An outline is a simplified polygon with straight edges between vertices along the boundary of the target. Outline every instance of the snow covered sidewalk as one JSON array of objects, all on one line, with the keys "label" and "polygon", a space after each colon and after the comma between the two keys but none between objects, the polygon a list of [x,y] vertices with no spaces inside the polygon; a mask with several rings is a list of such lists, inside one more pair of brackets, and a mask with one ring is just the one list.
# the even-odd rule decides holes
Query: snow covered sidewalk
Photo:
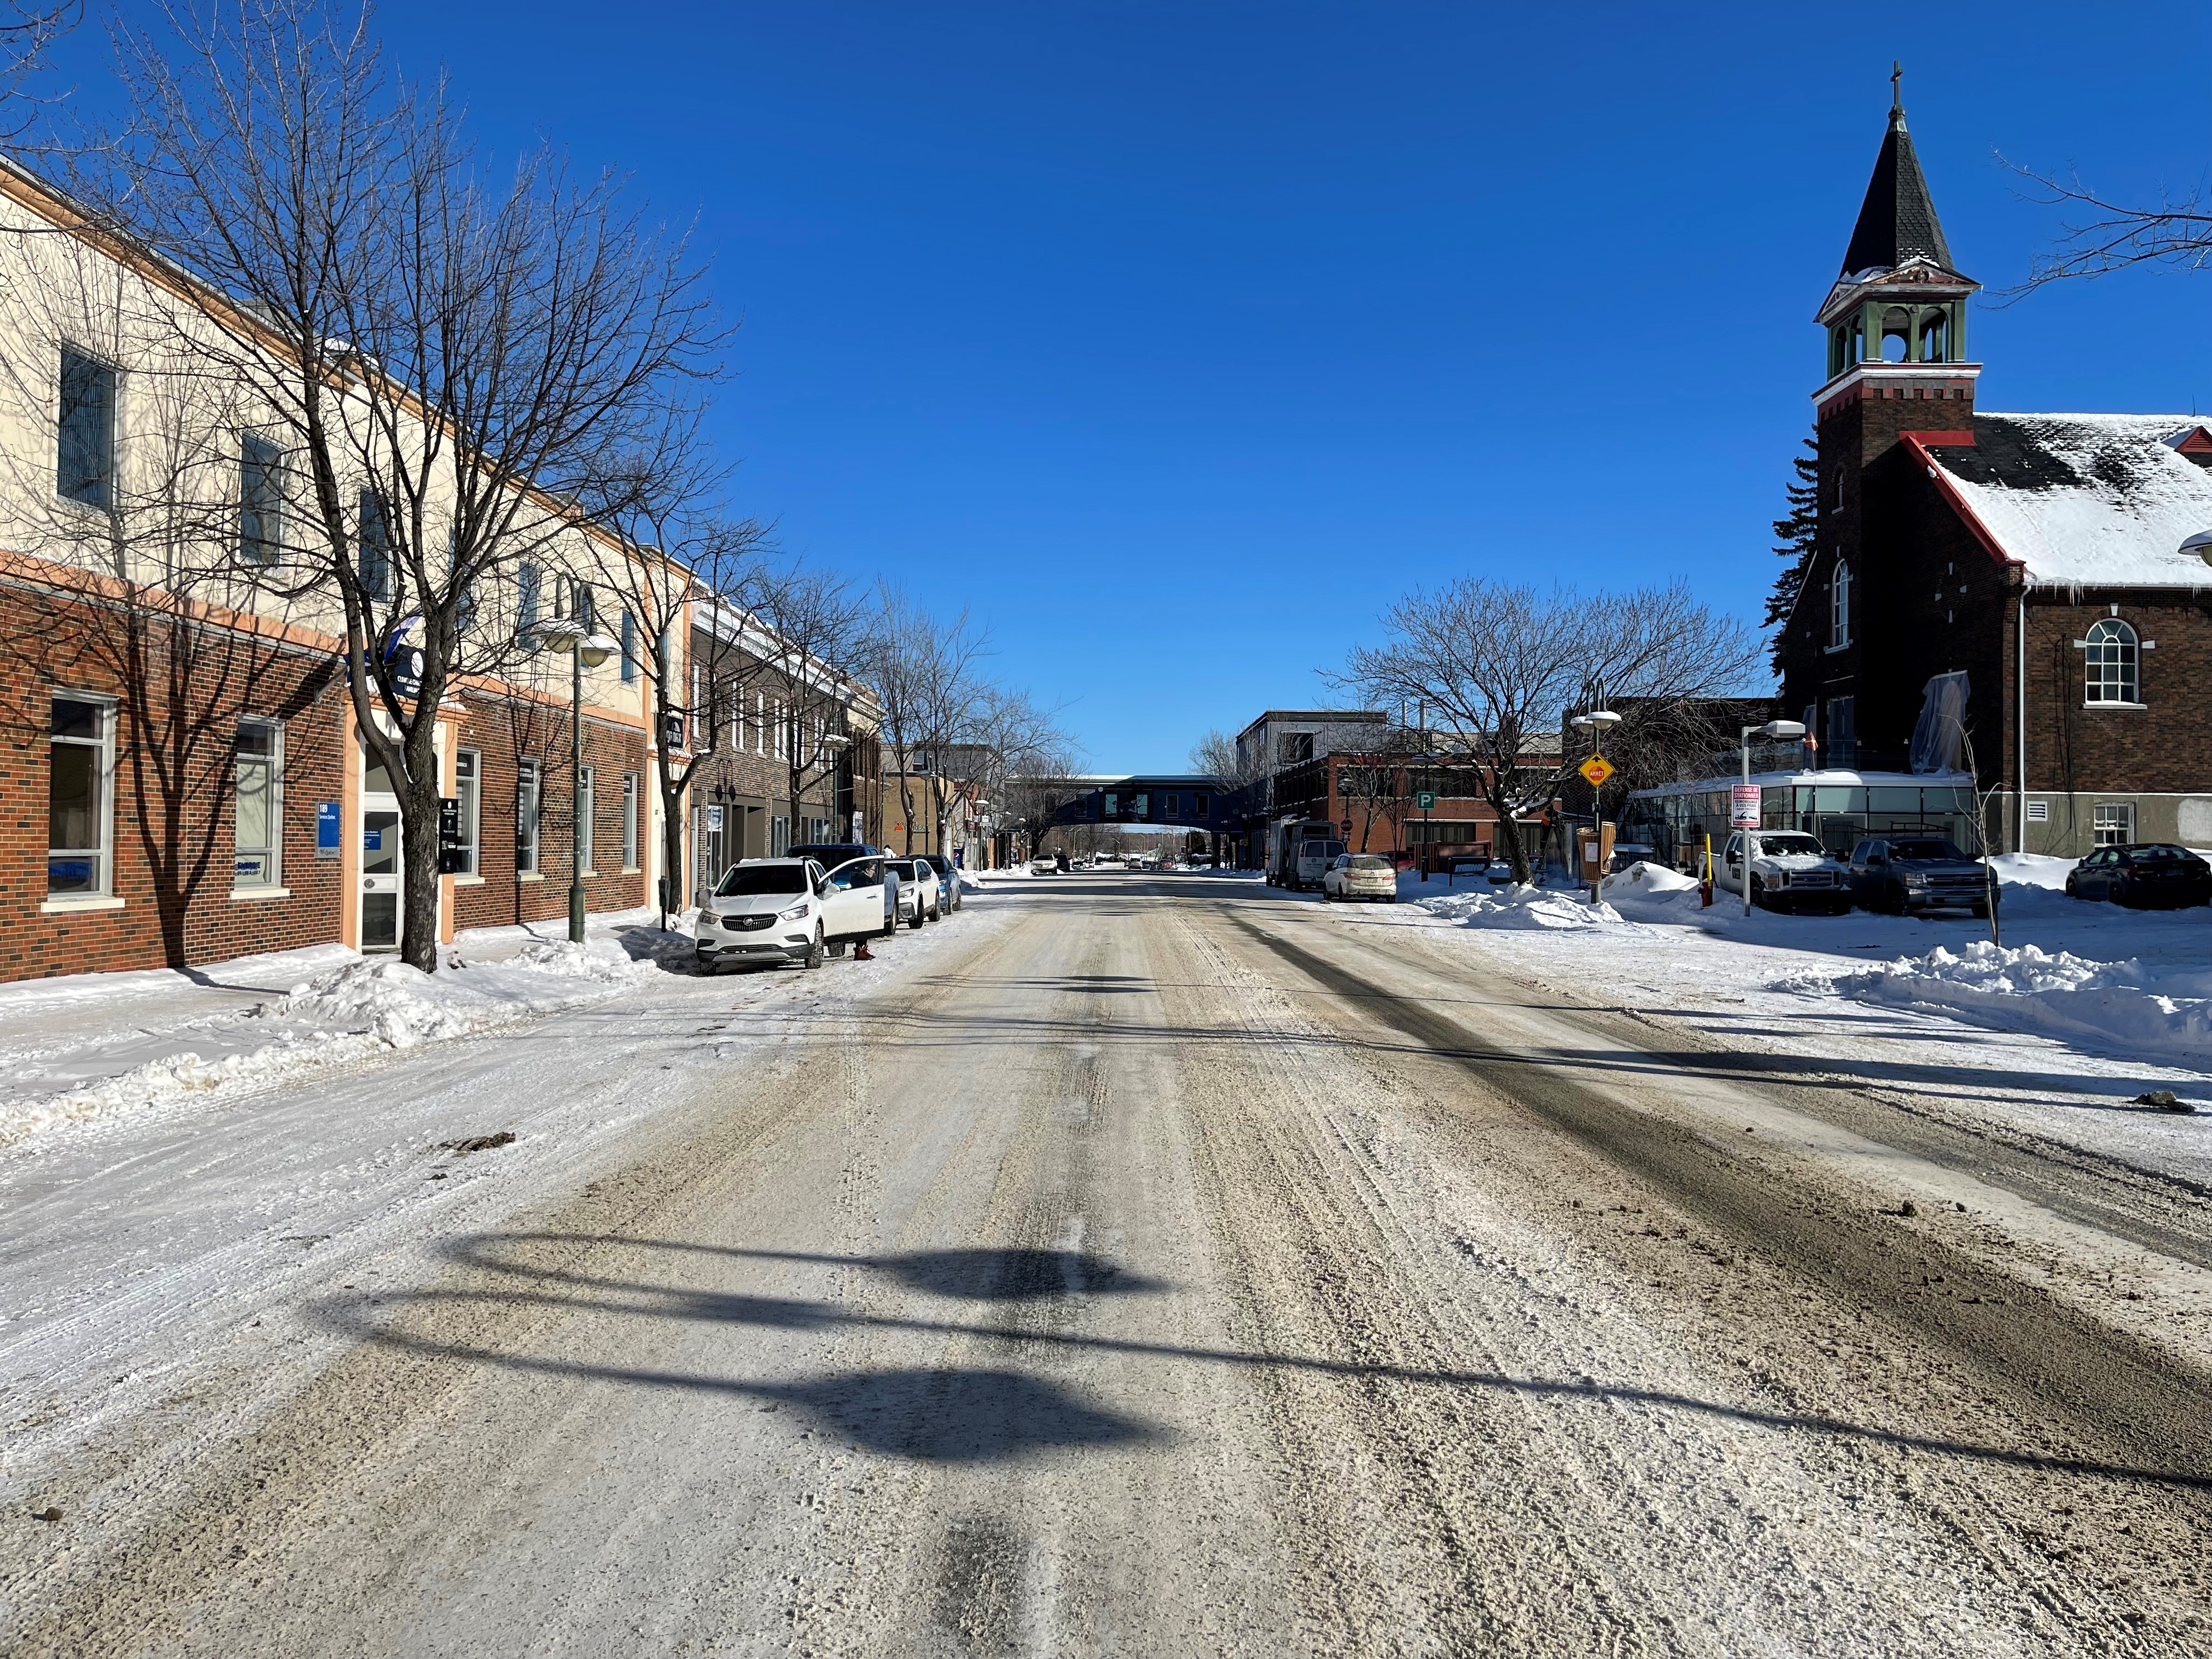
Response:
[{"label": "snow covered sidewalk", "polygon": [[[1705,908],[1691,879],[1645,866],[1610,878],[1598,906],[1573,890],[1401,881],[1399,907],[1334,907],[1348,923],[1407,929],[1427,948],[1474,950],[1571,1000],[1615,1000],[1648,1019],[1676,1024],[1719,1045],[1830,1080],[1912,1097],[1917,1108],[1986,1133],[2075,1148],[2212,1188],[2212,912],[2145,913],[2067,898],[2062,890],[2068,860],[2001,858],[2002,947],[1990,944],[1987,923],[1960,916],[1743,915],[1724,895]],[[2163,1089],[2197,1109],[2185,1114],[2137,1099]]]},{"label": "snow covered sidewalk", "polygon": [[444,951],[446,969],[432,976],[389,957],[365,957],[338,945],[252,957],[191,969],[88,974],[0,987],[0,1147],[59,1125],[181,1110],[319,1070],[353,1066],[384,1055],[599,1000],[639,977],[689,963],[690,937],[658,930],[649,911],[594,917],[584,947],[568,945],[562,922],[467,933]]}]

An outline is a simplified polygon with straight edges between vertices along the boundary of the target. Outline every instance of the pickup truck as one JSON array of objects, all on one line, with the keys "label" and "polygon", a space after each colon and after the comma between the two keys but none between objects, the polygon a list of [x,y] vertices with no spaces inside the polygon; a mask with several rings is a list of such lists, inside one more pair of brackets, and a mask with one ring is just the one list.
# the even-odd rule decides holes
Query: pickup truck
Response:
[{"label": "pickup truck", "polygon": [[1993,887],[1987,867],[1942,837],[1906,836],[1862,839],[1853,849],[1849,862],[1849,880],[1857,903],[1870,910],[1900,915],[1943,908],[1966,909],[1978,917],[1987,917]]},{"label": "pickup truck", "polygon": [[1737,831],[1729,836],[1713,875],[1716,887],[1741,895],[1744,890],[1746,844],[1748,840],[1750,895],[1753,904],[1773,910],[1815,909],[1838,915],[1852,909],[1854,902],[1847,867],[1827,854],[1814,835],[1798,830]]}]

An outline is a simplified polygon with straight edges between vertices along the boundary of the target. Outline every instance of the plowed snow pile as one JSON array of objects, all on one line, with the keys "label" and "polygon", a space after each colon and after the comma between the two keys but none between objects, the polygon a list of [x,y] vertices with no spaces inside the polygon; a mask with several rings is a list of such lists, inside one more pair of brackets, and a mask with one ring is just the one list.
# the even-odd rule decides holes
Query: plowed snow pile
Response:
[{"label": "plowed snow pile", "polygon": [[1418,886],[1411,896],[1429,912],[1467,927],[1539,930],[1568,930],[1610,926],[1634,929],[1612,905],[1603,902],[1593,906],[1574,893],[1520,884],[1489,890],[1480,889],[1431,897],[1418,897]]},{"label": "plowed snow pile", "polygon": [[1835,993],[1871,1002],[1944,1008],[1984,1024],[2070,1038],[2091,1038],[2101,1046],[2118,1042],[2142,1054],[2197,1060],[2212,1052],[2212,972],[2148,966],[2138,959],[2106,963],[2030,945],[2001,947],[1982,939],[1841,975],[1811,973],[1788,976],[1776,989]]}]

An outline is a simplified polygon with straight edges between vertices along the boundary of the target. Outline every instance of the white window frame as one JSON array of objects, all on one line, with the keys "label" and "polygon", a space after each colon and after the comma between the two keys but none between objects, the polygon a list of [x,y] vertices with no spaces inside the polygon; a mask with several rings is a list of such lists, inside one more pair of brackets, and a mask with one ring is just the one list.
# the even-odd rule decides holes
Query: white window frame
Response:
[{"label": "white window frame", "polygon": [[481,751],[471,747],[456,750],[455,776],[464,867],[456,874],[480,878],[480,842],[483,766]]},{"label": "white window frame", "polygon": [[2131,844],[2135,838],[2135,806],[2133,802],[2106,802],[2094,804],[2093,807],[2093,845],[2099,848]]},{"label": "white window frame", "polygon": [[786,856],[792,843],[790,818],[781,815],[772,815],[769,825],[769,849],[768,856],[776,858]]},{"label": "white window frame", "polygon": [[[239,742],[234,750],[234,891],[258,892],[283,887],[283,793],[284,757],[284,728],[283,721],[272,718],[246,717],[239,721]],[[240,840],[241,807],[246,797],[246,775],[250,763],[265,765],[269,842],[264,846],[250,848]],[[248,730],[270,732],[270,747],[265,756],[249,757],[241,742]],[[261,874],[248,877],[240,868],[250,855],[262,860]]]},{"label": "white window frame", "polygon": [[518,761],[516,781],[515,868],[518,876],[540,874],[543,775],[539,763],[532,757]]},{"label": "white window frame", "polygon": [[595,769],[587,766],[580,769],[577,776],[577,796],[574,805],[579,836],[580,858],[580,875],[595,875]]},{"label": "white window frame", "polygon": [[[116,702],[111,696],[56,687],[49,696],[49,884],[46,902],[49,909],[113,904],[113,840]],[[58,848],[52,845],[51,788],[53,749],[61,746],[93,749],[97,756],[94,776],[97,794],[93,817],[99,834],[95,847]],[[87,705],[100,711],[99,736],[94,739],[56,736],[52,731],[52,707],[62,700]],[[66,857],[90,856],[95,863],[95,878],[89,888],[58,892],[52,888],[52,864],[57,855]]]},{"label": "white window frame", "polygon": [[623,868],[626,873],[638,869],[640,784],[640,775],[633,771],[623,775]]},{"label": "white window frame", "polygon": [[1838,557],[1832,568],[1829,586],[1830,611],[1830,635],[1827,649],[1835,651],[1847,647],[1851,643],[1853,573],[1848,558]]},{"label": "white window frame", "polygon": [[2092,708],[2142,708],[2140,641],[2133,626],[2118,617],[2100,618],[2087,631],[2084,642],[2084,704]]}]

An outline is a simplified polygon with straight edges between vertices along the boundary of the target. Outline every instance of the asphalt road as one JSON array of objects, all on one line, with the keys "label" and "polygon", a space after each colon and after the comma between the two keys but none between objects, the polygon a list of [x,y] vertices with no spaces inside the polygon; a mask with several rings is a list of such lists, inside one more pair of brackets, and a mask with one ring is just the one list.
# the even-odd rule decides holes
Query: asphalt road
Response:
[{"label": "asphalt road", "polygon": [[313,1313],[359,1340],[252,1433],[148,1473],[141,1520],[25,1579],[9,1645],[17,1654],[395,1655],[2173,1654],[2212,1650],[2212,1382],[2190,1357],[2110,1316],[2046,1247],[2064,1229],[2187,1262],[2206,1249],[2195,1211],[2139,1206],[2105,1174],[1948,1135],[1828,1082],[1705,1049],[1620,1010],[1563,1009],[1498,975],[1464,939],[1367,925],[1243,882],[1115,874],[1013,884],[988,901],[1016,913],[848,1012],[800,1023],[770,1061],[729,1043],[742,1015],[688,1034],[703,1084],[620,1170],[489,1231],[441,1241],[442,1267],[415,1285],[325,1299]]}]

